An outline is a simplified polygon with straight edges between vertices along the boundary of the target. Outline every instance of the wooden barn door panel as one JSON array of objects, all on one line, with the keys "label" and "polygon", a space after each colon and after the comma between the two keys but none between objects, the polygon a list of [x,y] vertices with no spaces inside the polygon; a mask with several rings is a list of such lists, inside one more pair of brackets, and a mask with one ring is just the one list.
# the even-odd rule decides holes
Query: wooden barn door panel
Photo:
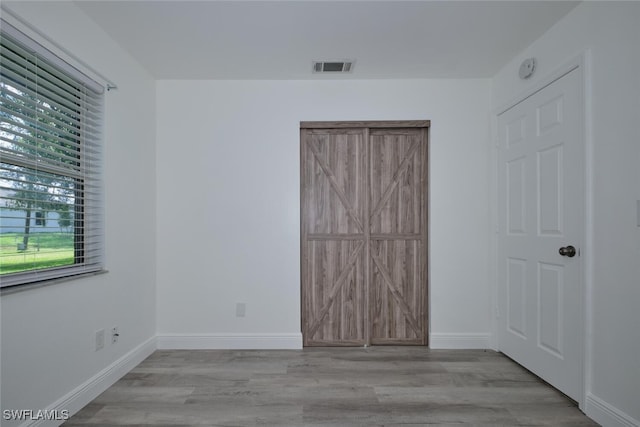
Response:
[{"label": "wooden barn door panel", "polygon": [[304,345],[364,345],[364,317],[365,313],[364,298],[364,216],[366,143],[363,130],[327,130],[303,130],[301,152],[303,166],[302,215],[305,220],[302,225],[302,238],[303,310]]},{"label": "wooden barn door panel", "polygon": [[371,244],[371,252],[370,307],[371,329],[371,344],[424,344],[424,336],[421,318],[423,303],[421,264],[420,258],[421,252],[420,242],[416,240],[373,240]]},{"label": "wooden barn door panel", "polygon": [[426,344],[426,223],[426,174],[427,128],[369,128],[360,124],[351,129],[342,124],[334,128],[325,124],[324,128],[301,128],[301,178],[302,326],[305,345]]},{"label": "wooden barn door panel", "polygon": [[371,231],[370,248],[370,308],[371,330],[370,340],[372,344],[426,344],[426,252],[426,129],[372,129],[369,136],[370,146],[370,198],[371,202],[370,223]]},{"label": "wooden barn door panel", "polygon": [[303,195],[306,199],[306,232],[310,235],[315,235],[344,237],[345,234],[363,234],[364,208],[365,189],[363,183],[365,168],[365,144],[362,130],[307,130],[305,138],[306,142],[303,146],[303,161],[306,166],[304,173],[305,191]]},{"label": "wooden barn door panel", "polygon": [[309,262],[308,267],[308,326],[305,345],[363,345],[365,342],[363,318],[364,314],[363,283],[364,274],[363,267],[363,242],[359,240],[313,240],[308,243]]},{"label": "wooden barn door panel", "polygon": [[415,129],[372,130],[369,137],[371,150],[370,160],[371,234],[413,234],[420,235],[422,223],[423,210],[422,153],[422,131]]}]

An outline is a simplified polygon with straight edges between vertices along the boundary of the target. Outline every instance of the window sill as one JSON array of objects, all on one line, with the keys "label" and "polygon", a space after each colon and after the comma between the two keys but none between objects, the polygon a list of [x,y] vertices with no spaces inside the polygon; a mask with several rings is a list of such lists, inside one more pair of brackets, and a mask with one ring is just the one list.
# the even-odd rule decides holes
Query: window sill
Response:
[{"label": "window sill", "polygon": [[4,296],[49,286],[92,276],[100,275],[108,273],[108,270],[101,270],[73,275],[52,279],[6,287],[0,289],[0,296]]}]

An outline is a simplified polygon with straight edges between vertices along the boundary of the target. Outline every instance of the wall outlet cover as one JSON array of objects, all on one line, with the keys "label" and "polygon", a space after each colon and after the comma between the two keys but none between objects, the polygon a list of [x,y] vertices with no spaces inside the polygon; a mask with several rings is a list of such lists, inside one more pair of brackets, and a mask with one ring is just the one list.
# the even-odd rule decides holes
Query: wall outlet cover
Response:
[{"label": "wall outlet cover", "polygon": [[246,303],[237,303],[236,306],[236,317],[245,317],[246,313]]},{"label": "wall outlet cover", "polygon": [[104,348],[105,340],[105,329],[101,329],[95,332],[95,340],[94,351],[98,351]]}]

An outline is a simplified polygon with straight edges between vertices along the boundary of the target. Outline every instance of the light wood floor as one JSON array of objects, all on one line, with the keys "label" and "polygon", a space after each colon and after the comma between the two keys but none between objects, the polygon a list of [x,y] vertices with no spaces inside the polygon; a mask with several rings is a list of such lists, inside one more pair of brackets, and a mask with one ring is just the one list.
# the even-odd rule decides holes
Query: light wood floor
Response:
[{"label": "light wood floor", "polygon": [[68,421],[65,426],[114,426],[118,425],[191,426],[384,426],[466,425],[483,426],[596,426],[570,400],[506,357],[493,351],[433,350],[423,347],[375,347],[371,348],[316,348],[299,351],[157,351]]}]

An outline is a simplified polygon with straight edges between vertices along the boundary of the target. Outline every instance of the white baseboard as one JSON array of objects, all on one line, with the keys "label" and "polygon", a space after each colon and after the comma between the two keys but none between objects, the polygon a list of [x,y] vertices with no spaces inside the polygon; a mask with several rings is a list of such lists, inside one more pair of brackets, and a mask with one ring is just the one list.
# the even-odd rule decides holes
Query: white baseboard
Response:
[{"label": "white baseboard", "polygon": [[[123,356],[82,384],[53,403],[48,409],[48,411],[61,413],[67,410],[70,416],[76,413],[139,364],[156,350],[156,338],[152,337]],[[46,420],[36,420],[23,423],[19,427],[50,427],[59,426],[64,421]]]},{"label": "white baseboard", "polygon": [[598,423],[605,427],[640,427],[640,421],[635,419],[594,395],[588,394],[586,399],[585,410],[585,414]]},{"label": "white baseboard", "polygon": [[157,345],[158,349],[236,349],[240,350],[247,349],[253,349],[257,350],[268,349],[302,349],[302,333],[296,333],[246,334],[238,333],[220,333],[214,334],[199,335],[195,334],[161,335],[157,335]]},{"label": "white baseboard", "polygon": [[433,349],[488,349],[492,348],[491,335],[490,333],[431,333],[429,336],[429,347]]}]

